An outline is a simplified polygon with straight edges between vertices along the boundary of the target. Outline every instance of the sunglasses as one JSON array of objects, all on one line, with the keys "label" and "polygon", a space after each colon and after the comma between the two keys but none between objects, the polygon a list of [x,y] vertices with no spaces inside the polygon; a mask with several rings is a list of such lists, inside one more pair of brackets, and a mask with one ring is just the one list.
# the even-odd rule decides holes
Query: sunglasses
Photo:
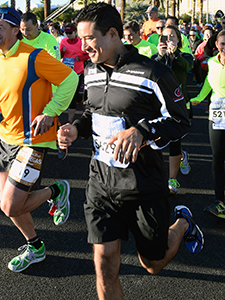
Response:
[{"label": "sunglasses", "polygon": [[225,24],[225,20],[224,22],[221,23],[224,24]]},{"label": "sunglasses", "polygon": [[0,14],[2,15],[3,14],[7,14],[8,13],[14,17],[20,22],[20,19],[12,12],[8,9],[6,8],[0,8]]},{"label": "sunglasses", "polygon": [[166,27],[164,26],[162,27],[156,27],[156,29],[162,29]]},{"label": "sunglasses", "polygon": [[73,33],[74,32],[66,32],[66,35],[69,35]]}]

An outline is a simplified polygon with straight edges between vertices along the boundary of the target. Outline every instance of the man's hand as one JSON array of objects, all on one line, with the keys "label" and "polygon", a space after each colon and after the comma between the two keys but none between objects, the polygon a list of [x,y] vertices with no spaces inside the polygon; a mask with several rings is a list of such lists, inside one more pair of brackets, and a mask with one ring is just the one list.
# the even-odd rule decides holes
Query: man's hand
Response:
[{"label": "man's hand", "polygon": [[108,143],[108,145],[110,145],[117,141],[117,144],[114,155],[114,159],[116,162],[119,158],[119,162],[122,163],[124,162],[126,164],[131,161],[134,163],[137,160],[138,152],[143,140],[143,136],[140,132],[139,130],[134,127],[132,127],[128,129],[120,132],[113,136]]},{"label": "man's hand", "polygon": [[197,105],[202,101],[193,100],[192,102],[192,98],[190,101],[194,107],[195,106]]},{"label": "man's hand", "polygon": [[34,136],[37,136],[39,134],[41,135],[49,130],[53,124],[53,117],[48,116],[44,114],[40,114],[42,115],[38,115],[33,121],[31,125],[34,129]]},{"label": "man's hand", "polygon": [[69,147],[72,143],[73,141],[77,139],[78,135],[78,132],[77,127],[68,123],[59,128],[57,135],[58,139],[58,144],[60,149],[65,149]]}]

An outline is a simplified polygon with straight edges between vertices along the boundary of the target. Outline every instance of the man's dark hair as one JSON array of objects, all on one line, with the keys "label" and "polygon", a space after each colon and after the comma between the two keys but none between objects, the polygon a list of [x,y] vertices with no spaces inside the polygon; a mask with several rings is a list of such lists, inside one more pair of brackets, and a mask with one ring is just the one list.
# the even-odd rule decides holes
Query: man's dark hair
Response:
[{"label": "man's dark hair", "polygon": [[81,10],[78,14],[76,18],[76,23],[88,21],[93,22],[95,23],[94,28],[95,30],[99,30],[104,37],[111,27],[116,29],[121,39],[123,36],[123,27],[120,15],[116,8],[108,4],[103,2],[98,2],[100,3],[92,3],[82,9]]},{"label": "man's dark hair", "polygon": [[138,33],[140,31],[140,27],[138,23],[135,21],[130,21],[126,22],[123,26],[123,30],[126,30],[130,28],[130,29],[136,33]]},{"label": "man's dark hair", "polygon": [[34,26],[35,25],[37,24],[37,19],[35,15],[36,14],[34,14],[30,12],[28,12],[24,13],[21,17],[21,21],[25,22],[29,22],[27,21],[31,20]]},{"label": "man's dark hair", "polygon": [[178,43],[177,45],[178,49],[181,49],[182,47],[182,42],[181,33],[177,27],[173,25],[167,25],[169,26],[165,27],[165,31],[167,29],[171,29],[175,31],[176,34],[178,39]]},{"label": "man's dark hair", "polygon": [[168,15],[167,20],[170,19],[174,20],[175,21],[175,25],[177,25],[178,27],[179,21],[178,23],[178,18],[174,16],[169,16]]}]

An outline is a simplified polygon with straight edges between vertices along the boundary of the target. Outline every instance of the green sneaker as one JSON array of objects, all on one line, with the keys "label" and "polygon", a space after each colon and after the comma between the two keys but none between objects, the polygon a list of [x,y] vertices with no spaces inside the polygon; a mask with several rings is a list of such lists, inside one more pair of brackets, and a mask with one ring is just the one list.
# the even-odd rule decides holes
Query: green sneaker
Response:
[{"label": "green sneaker", "polygon": [[220,218],[221,218],[225,219],[225,205],[220,202],[219,200],[215,200],[215,202],[214,203],[210,205],[205,207],[203,210],[205,213],[211,214]]},{"label": "green sneaker", "polygon": [[69,216],[70,212],[70,203],[69,199],[70,189],[69,183],[65,180],[61,180],[63,181],[54,182],[56,183],[60,190],[60,193],[57,198],[53,199],[52,199],[48,202],[55,204],[57,208],[53,214],[53,221],[55,225],[60,225],[64,224],[67,220]]},{"label": "green sneaker", "polygon": [[22,246],[18,248],[18,252],[19,251],[25,250],[21,254],[15,257],[8,263],[8,267],[11,271],[16,272],[20,272],[24,270],[30,266],[31,264],[40,262],[44,260],[46,256],[45,251],[45,247],[43,242],[41,242],[42,244],[41,248],[37,249],[33,246],[28,244]]},{"label": "green sneaker", "polygon": [[176,194],[177,192],[177,188],[181,187],[180,186],[179,182],[177,181],[178,180],[171,177],[168,181],[168,186],[171,194]]}]

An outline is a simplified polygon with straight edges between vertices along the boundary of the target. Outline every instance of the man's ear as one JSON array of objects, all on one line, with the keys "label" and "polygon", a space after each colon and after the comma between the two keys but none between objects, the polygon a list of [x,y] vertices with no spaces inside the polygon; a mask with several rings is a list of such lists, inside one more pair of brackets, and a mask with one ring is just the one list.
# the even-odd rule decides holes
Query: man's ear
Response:
[{"label": "man's ear", "polygon": [[216,39],[215,44],[218,49],[218,43]]},{"label": "man's ear", "polygon": [[13,36],[17,36],[17,35],[19,32],[19,27],[13,27],[12,30]]},{"label": "man's ear", "polygon": [[110,35],[112,39],[116,39],[119,35],[118,36],[118,31],[113,27],[111,27],[108,32],[109,32]]}]

